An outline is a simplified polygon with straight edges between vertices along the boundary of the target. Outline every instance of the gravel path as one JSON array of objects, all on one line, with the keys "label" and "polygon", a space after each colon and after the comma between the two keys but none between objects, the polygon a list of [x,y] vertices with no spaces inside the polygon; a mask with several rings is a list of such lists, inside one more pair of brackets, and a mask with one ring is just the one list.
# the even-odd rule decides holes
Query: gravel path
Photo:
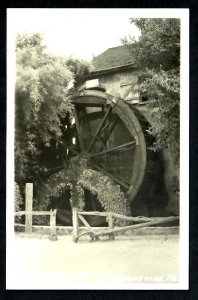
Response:
[{"label": "gravel path", "polygon": [[178,236],[138,237],[136,236],[129,240],[99,241],[82,241],[76,244],[72,240],[71,236],[59,236],[57,241],[52,241],[46,238],[23,238],[19,235],[13,243],[12,259],[7,266],[7,288],[18,289],[53,289],[88,288],[107,288],[111,286],[115,288],[123,285],[129,288],[136,283],[140,284],[144,283],[148,284],[155,283],[175,283],[178,279],[178,260],[179,241]]}]

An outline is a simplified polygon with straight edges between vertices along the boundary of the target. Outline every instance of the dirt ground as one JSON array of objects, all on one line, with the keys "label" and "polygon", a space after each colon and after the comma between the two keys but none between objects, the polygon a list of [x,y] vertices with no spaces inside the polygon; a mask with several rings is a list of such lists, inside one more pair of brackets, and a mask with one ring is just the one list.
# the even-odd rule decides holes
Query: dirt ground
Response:
[{"label": "dirt ground", "polygon": [[175,283],[178,281],[179,239],[177,235],[161,236],[151,236],[139,237],[135,236],[130,239],[109,241],[110,240],[98,241],[81,241],[74,243],[71,236],[58,236],[58,241],[52,241],[47,238],[41,238],[37,237],[27,238],[18,233],[13,243],[12,257],[7,268],[7,288],[14,289],[66,289],[81,288],[90,289],[94,288],[98,289],[103,288],[132,288],[134,284],[154,284]]}]

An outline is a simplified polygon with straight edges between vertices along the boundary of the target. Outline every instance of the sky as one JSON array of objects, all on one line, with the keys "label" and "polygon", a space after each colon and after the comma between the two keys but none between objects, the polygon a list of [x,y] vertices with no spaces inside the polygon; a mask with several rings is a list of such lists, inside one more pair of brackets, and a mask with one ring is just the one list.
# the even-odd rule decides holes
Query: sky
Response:
[{"label": "sky", "polygon": [[51,53],[68,56],[72,55],[78,58],[90,61],[93,57],[98,55],[109,48],[121,45],[121,38],[131,35],[137,38],[140,34],[138,28],[128,22],[130,18],[143,18],[180,17],[186,13],[184,9],[112,9],[85,9],[87,8],[79,9],[74,8],[66,9],[54,9],[50,8],[46,9],[38,8],[34,9],[18,8],[7,9],[7,19],[8,45],[13,44],[13,40],[17,33],[30,32],[39,32],[44,34],[44,41]]},{"label": "sky", "polygon": [[95,56],[96,56],[109,48],[121,45],[121,38],[131,35],[137,37],[140,33],[137,27],[129,23],[129,19],[133,14],[133,10],[129,9],[8,9],[8,26],[13,35],[24,32],[40,32],[44,34],[44,42],[48,47],[49,51],[55,54],[59,54],[68,56],[72,55],[81,59],[89,61]]}]

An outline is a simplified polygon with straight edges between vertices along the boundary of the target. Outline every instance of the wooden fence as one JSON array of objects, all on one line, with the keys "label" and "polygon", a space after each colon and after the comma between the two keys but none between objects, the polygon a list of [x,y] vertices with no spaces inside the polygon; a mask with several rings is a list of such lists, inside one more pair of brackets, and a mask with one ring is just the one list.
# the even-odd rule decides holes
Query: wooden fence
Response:
[{"label": "wooden fence", "polygon": [[[163,224],[175,221],[179,221],[179,216],[163,217],[154,218],[140,217],[130,217],[110,212],[97,212],[99,211],[91,212],[84,212],[78,211],[78,209],[77,208],[73,208],[72,212],[73,226],[73,242],[77,242],[79,238],[83,235],[88,234],[90,235],[92,239],[97,238],[100,236],[109,235],[109,239],[113,240],[114,238],[114,233],[122,232],[129,229],[135,229],[161,224]],[[94,231],[94,229],[92,228],[84,217],[85,216],[97,216],[106,217],[108,222],[108,228],[106,229]],[[135,223],[138,223],[136,224],[114,228],[114,219],[118,219],[124,221]],[[83,223],[86,228],[86,231],[80,234],[79,233],[79,219]]]},{"label": "wooden fence", "polygon": [[14,217],[19,216],[19,217],[25,215],[25,233],[32,233],[32,216],[49,216],[50,218],[50,236],[52,240],[56,240],[57,239],[56,228],[56,209],[54,210],[51,209],[50,211],[34,211],[32,210],[33,204],[33,184],[31,183],[26,183],[25,196],[25,211],[19,211],[14,213]]},{"label": "wooden fence", "polygon": [[[90,212],[80,211],[76,208],[72,208],[73,232],[73,241],[77,242],[82,235],[89,234],[92,239],[96,239],[100,236],[109,235],[109,240],[114,240],[114,234],[120,232],[130,229],[135,229],[161,224],[167,223],[175,221],[180,221],[178,216],[151,218],[139,216],[140,217],[130,217],[118,214],[111,212],[104,212],[92,211]],[[25,211],[14,212],[14,216],[20,216],[25,215],[25,233],[32,233],[32,216],[50,216],[50,236],[52,240],[57,240],[56,227],[56,210],[44,211],[32,211],[33,203],[33,183],[26,183],[25,198]],[[85,216],[94,216],[105,217],[108,222],[108,227],[102,230],[98,229],[94,231],[94,228],[90,226],[88,222],[85,218]],[[114,219],[121,220],[127,222],[133,223],[134,224],[121,227],[114,228]],[[79,234],[79,221],[81,221],[85,227],[85,232]]]}]

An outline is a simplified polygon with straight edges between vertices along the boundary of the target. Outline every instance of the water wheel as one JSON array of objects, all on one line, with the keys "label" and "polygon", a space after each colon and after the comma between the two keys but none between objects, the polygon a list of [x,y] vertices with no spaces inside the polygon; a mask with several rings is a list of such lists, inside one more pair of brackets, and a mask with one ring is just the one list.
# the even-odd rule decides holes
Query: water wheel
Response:
[{"label": "water wheel", "polygon": [[155,179],[157,165],[155,153],[150,148],[153,142],[153,138],[146,132],[149,127],[149,123],[141,113],[132,105],[120,99],[118,99],[104,92],[96,90],[85,90],[72,96],[71,100],[75,108],[75,129],[76,127],[75,139],[70,140],[72,144],[69,149],[73,154],[71,155],[85,157],[89,168],[100,171],[111,178],[115,183],[119,184],[122,189],[131,203],[136,199],[143,197],[151,191],[153,183]]}]

